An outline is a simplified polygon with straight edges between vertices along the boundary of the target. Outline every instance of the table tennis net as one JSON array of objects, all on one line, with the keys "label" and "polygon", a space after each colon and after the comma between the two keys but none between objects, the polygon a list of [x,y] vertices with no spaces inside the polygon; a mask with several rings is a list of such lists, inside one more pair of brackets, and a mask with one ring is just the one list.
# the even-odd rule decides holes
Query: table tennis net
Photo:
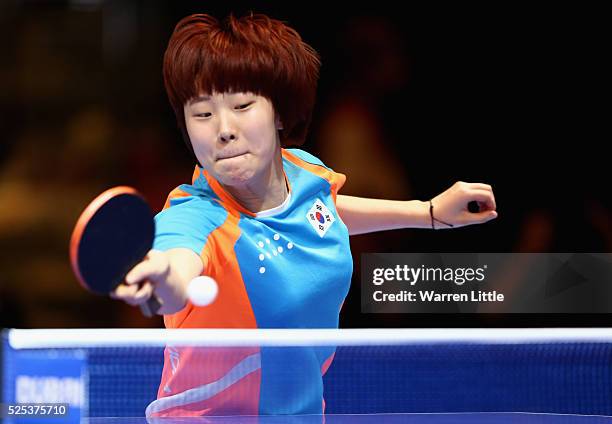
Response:
[{"label": "table tennis net", "polygon": [[[477,330],[473,329],[365,330],[97,330],[10,330],[3,335],[3,402],[30,401],[49,402],[48,392],[56,392],[54,401],[79,404],[85,417],[141,417],[152,403],[163,409],[173,405],[154,403],[157,397],[170,396],[196,388],[200,389],[194,396],[206,397],[227,395],[226,413],[234,401],[237,414],[255,400],[260,408],[282,404],[288,414],[306,396],[315,396],[320,390],[325,400],[325,414],[342,414],[468,412],[520,412],[601,415],[612,415],[612,331],[608,329],[511,329]],[[166,355],[166,373],[182,372],[180,379],[170,380],[172,388],[160,385]],[[329,366],[321,380],[312,376]],[[74,383],[67,389],[62,386],[68,377]],[[259,384],[257,392],[249,378]]]}]

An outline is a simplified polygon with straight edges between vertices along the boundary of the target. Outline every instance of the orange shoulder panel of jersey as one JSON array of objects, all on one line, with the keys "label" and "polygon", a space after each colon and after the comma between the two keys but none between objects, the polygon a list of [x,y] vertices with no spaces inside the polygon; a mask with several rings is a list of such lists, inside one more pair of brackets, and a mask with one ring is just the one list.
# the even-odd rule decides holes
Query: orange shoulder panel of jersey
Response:
[{"label": "orange shoulder panel of jersey", "polygon": [[172,315],[164,315],[164,321],[167,328],[257,328],[256,321],[234,251],[234,246],[240,235],[240,230],[238,226],[239,216],[222,202],[221,203],[229,212],[226,221],[210,234],[201,255],[209,260],[203,274],[213,278],[219,285],[219,294],[213,303],[205,307],[197,307],[188,301],[184,309]]},{"label": "orange shoulder panel of jersey", "polygon": [[285,158],[296,165],[307,170],[328,181],[331,186],[331,193],[334,203],[336,203],[336,197],[339,190],[344,184],[346,180],[346,175],[332,171],[323,166],[309,163],[303,160],[285,149],[283,149],[282,153]]}]

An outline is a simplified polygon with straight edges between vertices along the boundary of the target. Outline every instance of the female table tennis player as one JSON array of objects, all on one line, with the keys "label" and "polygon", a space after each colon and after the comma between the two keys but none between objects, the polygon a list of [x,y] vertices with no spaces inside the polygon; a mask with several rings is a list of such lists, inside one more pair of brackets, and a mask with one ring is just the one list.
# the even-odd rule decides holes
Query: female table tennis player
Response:
[{"label": "female table tennis player", "polygon": [[[304,143],[313,108],[320,64],[318,55],[291,27],[261,14],[221,21],[203,14],[186,17],[178,23],[165,52],[163,70],[165,86],[185,141],[198,163],[191,184],[181,185],[169,194],[164,210],[157,215],[154,247],[143,262],[135,267],[112,296],[134,305],[145,302],[154,292],[164,304],[160,310],[167,328],[337,328],[340,308],[349,288],[353,268],[348,235],[409,227],[441,229],[483,223],[497,217],[494,196],[490,185],[459,182],[429,201],[395,201],[338,195],[346,178],[303,150],[286,148]],[[147,416],[170,416],[236,414],[294,414],[323,412],[322,376],[333,358],[334,348],[293,350],[289,353],[265,349],[230,350],[219,356],[213,367],[208,366],[213,351],[167,348],[163,373],[157,399],[146,409]],[[200,308],[187,300],[186,287],[190,281],[201,274],[213,277],[219,285],[219,295],[213,304]],[[471,200],[480,203],[480,213],[470,213],[466,207]]]}]

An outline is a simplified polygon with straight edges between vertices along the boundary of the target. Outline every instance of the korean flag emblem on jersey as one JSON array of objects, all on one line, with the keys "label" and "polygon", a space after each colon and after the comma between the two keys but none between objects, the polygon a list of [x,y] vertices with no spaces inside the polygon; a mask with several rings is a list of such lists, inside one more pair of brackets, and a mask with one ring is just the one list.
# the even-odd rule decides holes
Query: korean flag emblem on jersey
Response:
[{"label": "korean flag emblem on jersey", "polygon": [[313,227],[320,237],[323,237],[330,227],[334,223],[335,219],[333,215],[325,205],[323,202],[317,199],[307,214],[307,218]]}]

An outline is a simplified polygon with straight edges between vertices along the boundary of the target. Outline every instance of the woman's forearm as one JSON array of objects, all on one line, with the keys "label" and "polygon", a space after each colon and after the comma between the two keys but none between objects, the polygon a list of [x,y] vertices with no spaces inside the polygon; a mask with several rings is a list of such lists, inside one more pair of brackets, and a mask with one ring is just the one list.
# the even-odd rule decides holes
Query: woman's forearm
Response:
[{"label": "woman's forearm", "polygon": [[405,228],[431,228],[428,203],[416,200],[404,201],[365,198],[350,196],[338,195],[336,205],[340,217],[348,227],[350,235]]}]

